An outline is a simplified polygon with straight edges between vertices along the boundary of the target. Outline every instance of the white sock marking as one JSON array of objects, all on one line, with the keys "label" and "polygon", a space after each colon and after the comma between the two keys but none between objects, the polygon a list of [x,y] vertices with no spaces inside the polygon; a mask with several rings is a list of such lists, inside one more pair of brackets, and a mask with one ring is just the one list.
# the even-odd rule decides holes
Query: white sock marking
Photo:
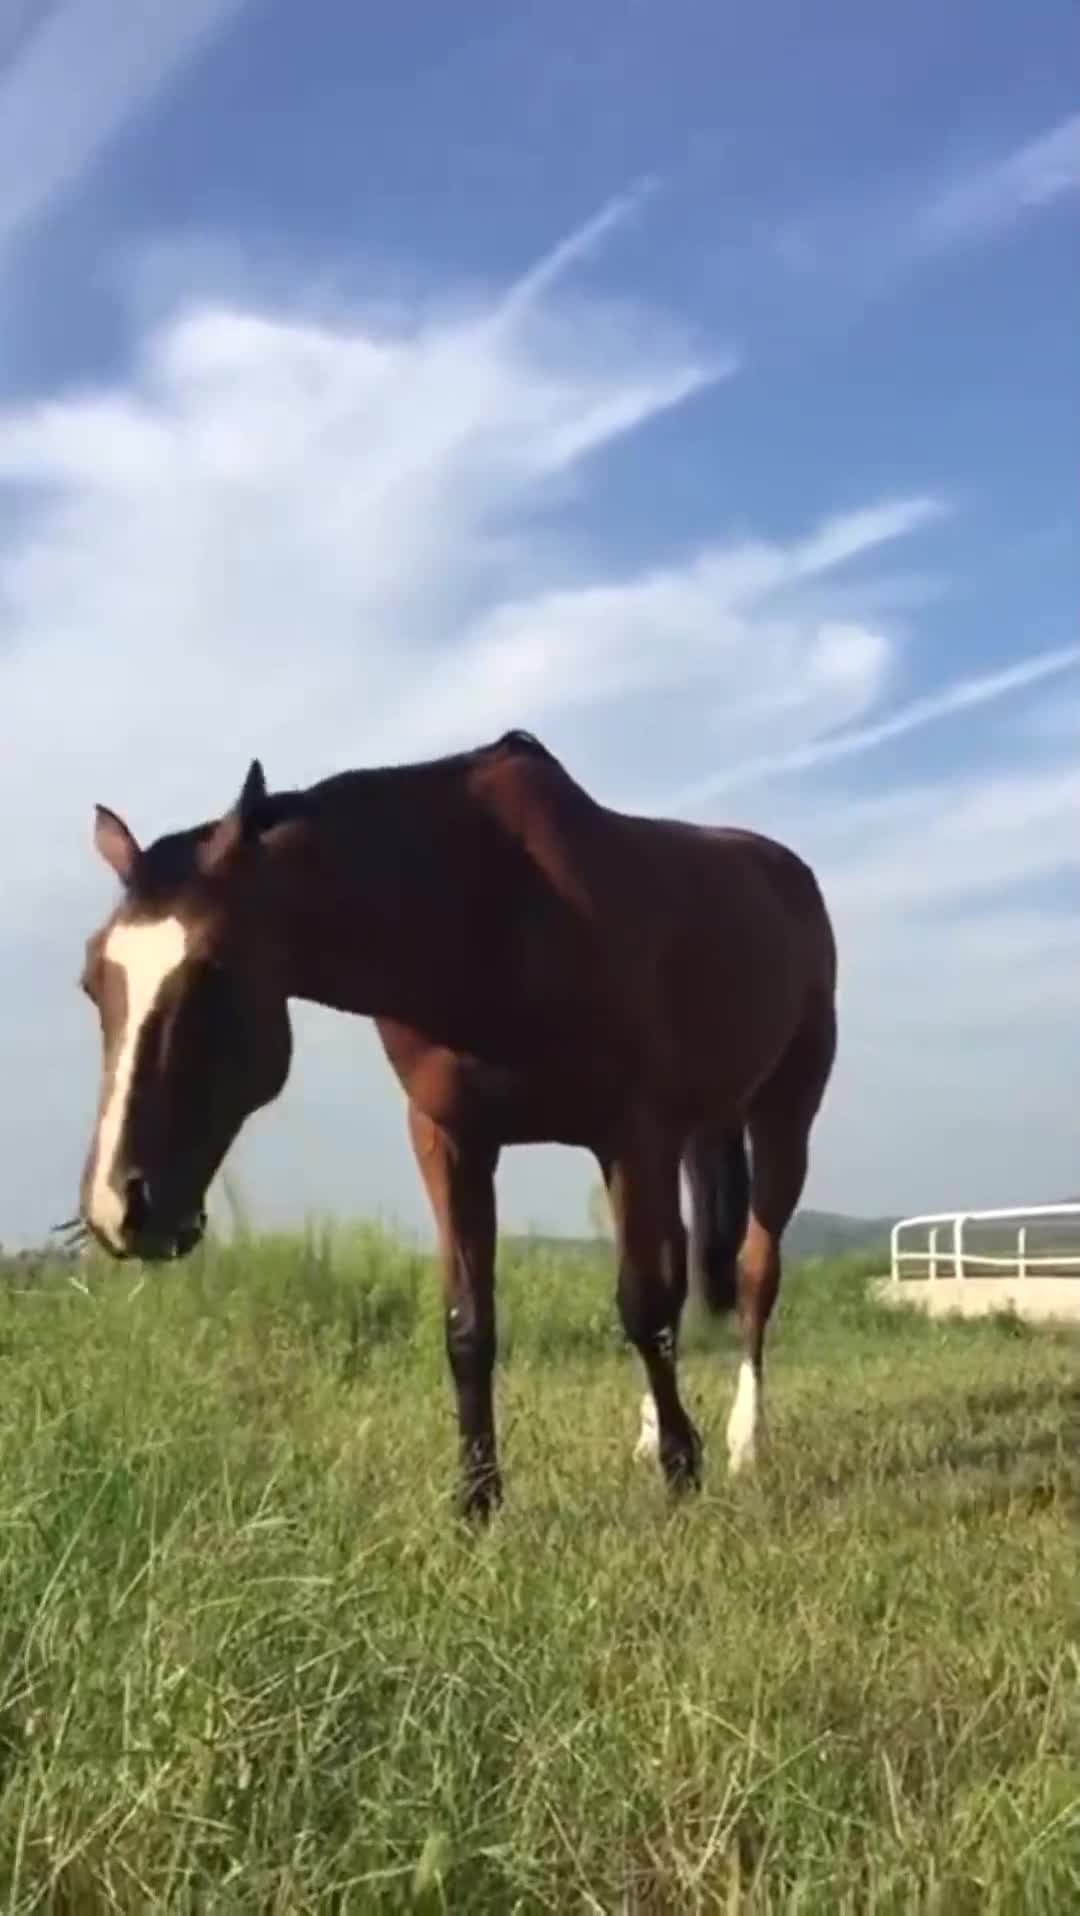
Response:
[{"label": "white sock marking", "polygon": [[736,1393],[727,1425],[727,1438],[729,1454],[729,1474],[736,1475],[755,1462],[761,1432],[761,1392],[758,1378],[753,1365],[748,1359],[743,1359],[739,1369]]},{"label": "white sock marking", "polygon": [[124,1028],[120,1035],[108,1100],[99,1120],[94,1168],[87,1221],[116,1248],[121,1248],[125,1205],[122,1194],[113,1189],[111,1179],[131,1091],[140,1033],[153,1009],[165,981],[183,961],[187,943],[185,928],[176,917],[169,917],[156,922],[116,925],[109,934],[103,950],[104,961],[121,967],[126,977],[126,1014]]},{"label": "white sock marking", "polygon": [[635,1461],[647,1458],[657,1458],[659,1453],[659,1430],[656,1409],[651,1392],[647,1391],[642,1395],[640,1411],[640,1432],[633,1454]]}]

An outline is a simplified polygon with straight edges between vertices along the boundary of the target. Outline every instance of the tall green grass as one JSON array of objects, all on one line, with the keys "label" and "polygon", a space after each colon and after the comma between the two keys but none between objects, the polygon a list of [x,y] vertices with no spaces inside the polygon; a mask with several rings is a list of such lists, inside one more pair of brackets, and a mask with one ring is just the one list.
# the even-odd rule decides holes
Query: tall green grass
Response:
[{"label": "tall green grass", "polygon": [[0,1911],[543,1911],[1063,1911],[1080,1906],[1080,1347],[1073,1336],[1002,1321],[946,1326],[876,1305],[856,1264],[789,1272],[769,1343],[770,1460],[754,1482],[727,1483],[722,1448],[736,1353],[732,1339],[691,1320],[685,1337],[687,1394],[706,1437],[706,1492],[673,1512],[653,1468],[631,1463],[642,1376],[619,1336],[607,1258],[513,1248],[500,1273],[499,1415],[508,1504],[486,1537],[465,1536],[451,1517],[455,1447],[437,1287],[426,1256],[371,1230],[259,1238],[241,1229],[233,1242],[145,1280],[118,1268],[0,1277]]}]

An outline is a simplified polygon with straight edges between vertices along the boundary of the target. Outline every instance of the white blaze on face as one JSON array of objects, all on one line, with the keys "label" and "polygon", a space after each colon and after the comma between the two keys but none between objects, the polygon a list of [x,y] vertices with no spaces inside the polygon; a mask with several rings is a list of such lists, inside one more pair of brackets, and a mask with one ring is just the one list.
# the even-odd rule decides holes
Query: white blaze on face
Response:
[{"label": "white blaze on face", "polygon": [[113,1247],[122,1248],[125,1201],[123,1193],[113,1188],[113,1172],[131,1095],[140,1036],[167,980],[186,956],[187,932],[179,920],[170,916],[157,922],[115,925],[109,933],[103,948],[103,961],[117,966],[124,973],[126,1006],[123,1030],[114,1039],[114,1064],[107,1099],[99,1119],[95,1160],[87,1220]]},{"label": "white blaze on face", "polygon": [[745,1358],[740,1364],[736,1393],[727,1427],[730,1474],[735,1475],[754,1463],[761,1434],[761,1391],[759,1377],[751,1361]]}]

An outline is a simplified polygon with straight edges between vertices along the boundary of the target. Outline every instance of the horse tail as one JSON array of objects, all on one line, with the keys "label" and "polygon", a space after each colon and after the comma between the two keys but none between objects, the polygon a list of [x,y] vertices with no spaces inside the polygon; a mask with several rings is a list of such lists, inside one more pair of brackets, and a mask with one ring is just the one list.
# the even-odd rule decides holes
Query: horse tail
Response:
[{"label": "horse tail", "polygon": [[689,1277],[709,1314],[718,1315],[734,1310],[737,1300],[737,1263],[749,1217],[750,1180],[744,1131],[740,1129],[718,1135],[699,1131],[692,1134],[684,1150],[683,1165],[689,1189],[691,1208],[689,1243]]}]

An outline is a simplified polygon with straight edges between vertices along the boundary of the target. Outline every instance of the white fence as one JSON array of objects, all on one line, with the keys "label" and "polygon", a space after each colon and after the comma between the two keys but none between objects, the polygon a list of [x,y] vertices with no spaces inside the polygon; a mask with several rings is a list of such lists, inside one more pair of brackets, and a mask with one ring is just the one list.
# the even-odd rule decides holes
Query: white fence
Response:
[{"label": "white fence", "polygon": [[[891,1234],[891,1282],[897,1287],[905,1276],[923,1279],[1007,1276],[1012,1278],[1057,1277],[1080,1279],[1080,1203],[1073,1203],[992,1210],[931,1214],[906,1218],[894,1225]],[[1015,1225],[1015,1250],[1005,1255],[971,1249],[969,1227]],[[1032,1250],[1029,1246],[1029,1226],[1040,1227],[1051,1220],[1069,1221],[1061,1236],[1072,1238],[1074,1249]],[[917,1249],[903,1243],[903,1239],[919,1232],[925,1243]]]}]

